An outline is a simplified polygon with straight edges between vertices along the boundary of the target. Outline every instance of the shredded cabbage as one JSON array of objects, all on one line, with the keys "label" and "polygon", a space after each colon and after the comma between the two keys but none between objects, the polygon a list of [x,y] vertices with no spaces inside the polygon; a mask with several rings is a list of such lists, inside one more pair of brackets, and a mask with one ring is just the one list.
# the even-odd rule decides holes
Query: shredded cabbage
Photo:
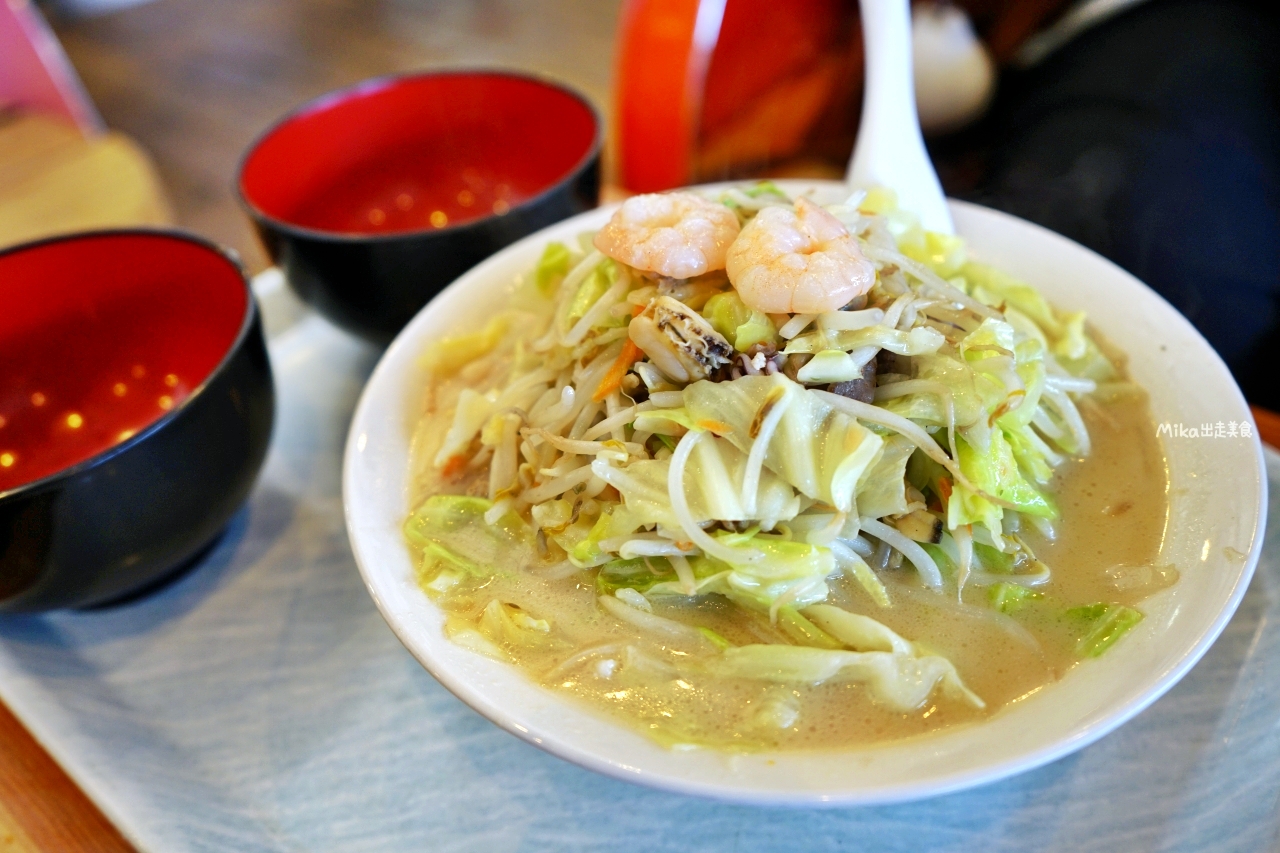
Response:
[{"label": "shredded cabbage", "polygon": [[[484,590],[498,572],[540,571],[593,589],[599,616],[673,642],[692,658],[679,666],[615,642],[607,659],[578,649],[556,671],[594,660],[610,678],[617,667],[785,684],[760,705],[755,725],[788,729],[804,710],[790,685],[851,681],[899,713],[921,707],[935,693],[981,709],[947,657],[923,649],[871,617],[847,609],[851,600],[882,609],[919,594],[1004,621],[1043,618],[1063,627],[1080,658],[1102,654],[1143,618],[1137,610],[1108,602],[1072,608],[1043,591],[1052,574],[1018,533],[1027,526],[1049,527],[1059,514],[1049,488],[1067,460],[1090,453],[1090,436],[1076,403],[1090,395],[1121,392],[1121,372],[1091,333],[1084,313],[1058,311],[1031,286],[970,258],[963,238],[926,232],[890,191],[874,189],[827,210],[846,226],[877,273],[871,290],[843,309],[811,314],[766,314],[749,306],[719,271],[679,281],[608,258],[584,237],[581,246],[550,242],[526,282],[541,315],[501,313],[479,330],[439,341],[425,358],[435,373],[503,376],[491,387],[464,388],[444,404],[449,420],[431,458],[443,481],[478,496],[435,495],[406,520],[405,536],[421,557],[419,579],[441,601],[471,602],[467,618],[451,615],[445,630],[459,644],[500,659],[567,641],[573,630]],[[768,206],[791,202],[777,186],[768,183],[724,192],[720,200],[744,223]],[[696,622],[709,601],[740,615],[758,642]],[[645,311],[660,301],[687,322],[661,324]]]},{"label": "shredded cabbage", "polygon": [[[781,374],[769,376],[745,376],[730,382],[698,382],[685,387],[685,407],[695,423],[722,436],[744,453],[763,450],[763,465],[808,497],[824,502],[842,512],[851,512],[858,480],[880,452],[883,440],[851,417],[837,411]],[[774,430],[766,434],[762,428],[771,409],[786,405]]]},{"label": "shredded cabbage", "polygon": [[753,345],[778,344],[777,331],[768,316],[761,312],[748,308],[733,291],[713,295],[706,303],[702,312],[716,330],[732,343],[737,351],[746,353]]},{"label": "shredded cabbage", "polygon": [[537,265],[535,272],[537,288],[545,295],[550,295],[563,279],[570,269],[572,257],[568,247],[562,243],[551,241],[546,247]]},{"label": "shredded cabbage", "polygon": [[906,490],[906,467],[916,447],[909,440],[897,435],[885,437],[879,458],[864,471],[857,490],[857,513],[877,519],[906,513],[908,509]]},{"label": "shredded cabbage", "polygon": [[[646,595],[702,595],[718,593],[743,606],[767,612],[784,600],[792,606],[803,606],[825,600],[828,594],[826,579],[834,570],[834,559],[829,549],[785,540],[773,540],[758,536],[751,538],[750,545],[764,553],[765,559],[731,564],[712,557],[700,557],[690,560],[696,580],[695,588],[688,590],[676,581],[663,581],[655,584],[646,591]],[[726,540],[741,534],[725,534],[721,539]]]},{"label": "shredded cabbage", "polygon": [[[727,440],[709,436],[692,451],[686,470],[686,493],[693,519],[699,523],[713,520],[728,521],[763,521],[770,527],[794,517],[800,512],[800,500],[791,487],[780,478],[767,471],[758,479],[754,499],[754,512],[748,514],[740,488],[749,458]],[[670,504],[668,485],[670,459],[635,461],[625,467],[617,467],[604,459],[597,458],[590,466],[594,474],[618,490],[630,514],[642,525],[658,525],[674,531],[681,525]]]},{"label": "shredded cabbage", "polygon": [[476,497],[437,495],[428,499],[405,523],[404,532],[407,540],[423,553],[419,576],[425,581],[432,580],[442,568],[473,576],[486,577],[495,573],[513,550],[523,547],[528,540],[528,528],[519,517],[511,513],[504,514],[494,525],[485,521],[484,515],[494,504],[489,500]]},{"label": "shredded cabbage", "polygon": [[963,685],[950,662],[939,656],[932,655],[919,657],[879,651],[858,652],[798,646],[756,644],[726,649],[711,667],[716,674],[727,677],[747,678],[784,683],[822,684],[834,680],[847,680],[863,683],[874,698],[896,711],[905,712],[920,708],[940,684],[945,696],[981,708],[986,704]]},{"label": "shredded cabbage", "polygon": [[424,364],[435,373],[447,374],[457,370],[470,362],[491,352],[503,338],[509,327],[509,319],[502,314],[493,318],[482,330],[462,335],[446,337],[435,343],[424,357]]}]

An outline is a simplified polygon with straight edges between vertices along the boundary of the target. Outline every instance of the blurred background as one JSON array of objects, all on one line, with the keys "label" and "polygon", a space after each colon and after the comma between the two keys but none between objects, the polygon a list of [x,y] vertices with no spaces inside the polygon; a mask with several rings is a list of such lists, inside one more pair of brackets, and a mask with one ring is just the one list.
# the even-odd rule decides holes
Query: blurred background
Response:
[{"label": "blurred background", "polygon": [[[724,178],[764,176],[841,177],[857,130],[862,48],[854,0],[417,0],[42,0],[4,0],[10,13],[49,20],[45,65],[58,65],[57,44],[65,51],[64,99],[84,105],[64,112],[80,129],[17,120],[13,64],[0,29],[0,105],[10,104],[0,130],[0,245],[54,230],[120,221],[174,222],[236,249],[255,273],[269,263],[232,193],[237,160],[251,141],[281,115],[316,95],[372,76],[439,67],[502,67],[534,72],[579,88],[598,106],[609,126],[605,198]],[[1277,355],[1277,291],[1280,285],[1280,36],[1274,3],[1234,0],[967,0],[954,4],[914,3],[917,97],[930,148],[948,194],[1003,209],[1048,226],[1108,256],[1162,293],[1201,329],[1227,361],[1252,401],[1280,409],[1280,385],[1270,378],[1269,364]]]},{"label": "blurred background", "polygon": [[269,263],[233,193],[233,181],[239,159],[252,140],[286,112],[324,92],[374,76],[437,67],[500,67],[530,70],[571,84],[607,112],[618,4],[609,0],[556,0],[533,3],[505,0],[446,2],[303,0],[164,0],[131,5],[114,0],[83,0],[41,6],[107,127],[130,136],[150,155],[176,222],[237,250],[254,273]]}]

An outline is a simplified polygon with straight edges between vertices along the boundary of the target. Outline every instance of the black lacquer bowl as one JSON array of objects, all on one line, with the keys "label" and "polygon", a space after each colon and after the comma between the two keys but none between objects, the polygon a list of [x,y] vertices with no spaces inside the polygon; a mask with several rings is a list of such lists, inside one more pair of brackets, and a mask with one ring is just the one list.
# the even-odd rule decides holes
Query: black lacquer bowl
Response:
[{"label": "black lacquer bowl", "polygon": [[386,344],[439,290],[490,254],[550,224],[594,207],[598,201],[601,137],[599,115],[585,99],[571,90],[527,76],[508,72],[460,71],[381,78],[323,96],[281,120],[250,147],[241,164],[236,188],[269,253],[299,295],[335,323],[370,340]]},{"label": "black lacquer bowl", "polygon": [[212,543],[247,496],[265,456],[274,418],[274,391],[259,314],[240,265],[216,246],[180,233],[138,230],[90,233],[50,239],[0,251],[0,559],[0,611],[34,611],[108,603],[144,590],[182,569]]}]

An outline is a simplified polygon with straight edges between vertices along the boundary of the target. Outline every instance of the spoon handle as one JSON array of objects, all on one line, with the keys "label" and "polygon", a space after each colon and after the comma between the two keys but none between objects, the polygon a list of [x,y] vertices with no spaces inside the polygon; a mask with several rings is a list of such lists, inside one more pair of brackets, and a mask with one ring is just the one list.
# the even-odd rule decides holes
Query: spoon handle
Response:
[{"label": "spoon handle", "polygon": [[864,98],[857,141],[846,177],[849,186],[861,189],[882,186],[896,190],[901,208],[917,213],[925,230],[954,234],[954,227],[944,194],[925,147],[918,120],[913,83],[911,28],[909,0],[860,0],[860,5],[866,61]]}]

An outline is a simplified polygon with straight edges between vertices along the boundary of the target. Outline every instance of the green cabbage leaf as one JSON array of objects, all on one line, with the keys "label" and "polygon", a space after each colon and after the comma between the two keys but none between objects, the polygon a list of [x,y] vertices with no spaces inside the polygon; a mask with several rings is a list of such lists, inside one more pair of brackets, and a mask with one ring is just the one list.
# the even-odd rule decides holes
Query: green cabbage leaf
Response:
[{"label": "green cabbage leaf", "polygon": [[983,701],[964,686],[949,661],[937,655],[915,656],[881,651],[862,652],[790,645],[753,644],[726,649],[708,665],[717,675],[782,683],[822,684],[830,681],[862,683],[875,700],[897,711],[906,712],[922,707],[940,684],[944,696],[984,708]]},{"label": "green cabbage leaf", "polygon": [[431,581],[443,570],[478,579],[492,577],[498,566],[510,564],[513,555],[522,554],[531,539],[527,525],[516,515],[509,512],[492,525],[485,521],[484,515],[492,506],[492,502],[485,498],[449,495],[437,495],[430,498],[408,518],[404,526],[404,533],[408,542],[423,554],[419,574],[423,584]]},{"label": "green cabbage leaf", "polygon": [[722,674],[785,683],[819,684],[834,680],[862,682],[874,698],[895,710],[908,711],[921,707],[938,686],[944,696],[982,709],[984,702],[963,684],[954,666],[943,656],[924,653],[915,645],[876,620],[829,605],[818,604],[804,608],[801,614],[826,637],[843,644],[847,649],[776,645],[749,645],[725,650],[717,667]]},{"label": "green cabbage leaf", "polygon": [[765,447],[764,466],[809,498],[825,503],[842,512],[852,512],[858,482],[880,453],[884,441],[851,417],[832,408],[815,395],[781,374],[742,377],[728,382],[699,381],[684,388],[685,408],[699,426],[721,436],[743,453],[750,453],[770,414],[779,406],[785,407]]},{"label": "green cabbage leaf", "polygon": [[901,514],[907,512],[906,481],[906,467],[916,446],[909,440],[897,434],[884,438],[881,454],[863,475],[858,487],[856,502],[857,515],[878,519],[886,516]]},{"label": "green cabbage leaf", "polygon": [[[1051,500],[1022,474],[1013,450],[1005,436],[1004,431],[997,429],[991,433],[989,449],[985,453],[979,452],[963,439],[957,438],[957,460],[961,470],[973,484],[984,492],[1008,502],[1019,511],[1049,519],[1057,518],[1059,512]],[[956,483],[947,504],[947,526],[952,530],[967,524],[983,524],[995,535],[1001,534],[1003,508]]]},{"label": "green cabbage leaf", "polygon": [[755,533],[737,534],[722,532],[715,537],[730,547],[756,549],[764,554],[763,559],[735,564],[698,554],[688,558],[694,581],[692,587],[681,581],[666,558],[649,558],[611,561],[602,567],[597,578],[597,591],[606,595],[624,586],[649,596],[675,596],[694,597],[717,593],[750,610],[768,611],[783,598],[793,607],[802,607],[825,600],[829,593],[826,580],[835,570],[835,559],[827,548]]},{"label": "green cabbage leaf", "polygon": [[705,304],[701,313],[721,335],[731,342],[736,350],[743,353],[756,344],[778,344],[777,330],[767,315],[746,306],[734,291],[713,295]]},{"label": "green cabbage leaf", "polygon": [[[690,511],[697,523],[715,519],[726,521],[760,521],[767,527],[792,518],[801,511],[800,500],[790,486],[780,478],[766,471],[760,477],[755,513],[749,515],[741,497],[741,486],[748,457],[727,440],[707,435],[694,449],[686,466],[684,480]],[[597,458],[592,464],[593,473],[620,491],[627,509],[642,526],[656,524],[674,530],[681,528],[671,508],[668,489],[669,459],[636,461],[624,467],[615,467],[607,459]]]}]

